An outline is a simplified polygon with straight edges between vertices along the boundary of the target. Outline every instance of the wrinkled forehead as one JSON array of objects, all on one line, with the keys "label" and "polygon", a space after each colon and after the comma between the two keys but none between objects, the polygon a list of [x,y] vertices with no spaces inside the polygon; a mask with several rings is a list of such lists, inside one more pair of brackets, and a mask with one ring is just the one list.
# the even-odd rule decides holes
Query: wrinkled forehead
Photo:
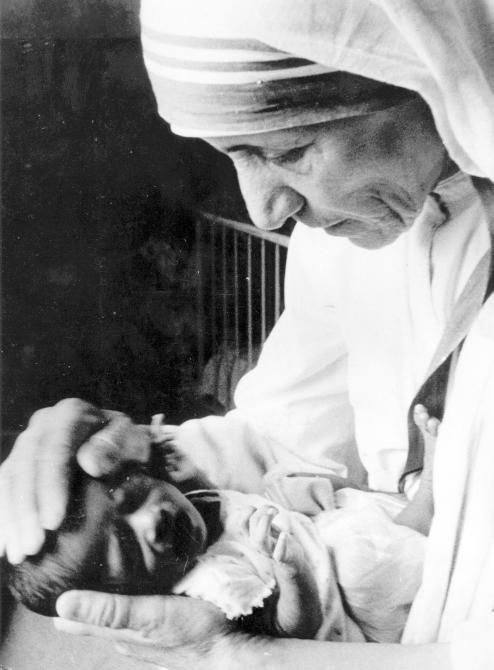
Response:
[{"label": "wrinkled forehead", "polygon": [[261,133],[365,114],[389,107],[410,94],[406,90],[320,64],[276,48],[240,32],[229,15],[232,9],[221,2],[194,3],[194,14],[181,12],[181,3],[168,0],[143,0],[141,11],[141,32],[144,60],[157,102],[159,114],[169,123],[175,133],[184,136],[209,138]]}]

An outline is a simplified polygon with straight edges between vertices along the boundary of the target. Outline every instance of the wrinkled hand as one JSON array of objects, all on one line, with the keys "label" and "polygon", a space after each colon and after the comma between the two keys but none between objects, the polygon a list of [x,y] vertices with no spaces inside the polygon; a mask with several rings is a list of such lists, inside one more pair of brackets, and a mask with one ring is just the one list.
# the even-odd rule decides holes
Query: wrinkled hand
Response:
[{"label": "wrinkled hand", "polygon": [[57,630],[73,634],[94,636],[114,642],[120,652],[171,670],[217,670],[234,668],[230,656],[230,638],[235,640],[236,634],[228,635],[230,628],[225,616],[217,607],[204,601],[180,596],[125,596],[85,591],[68,591],[57,600],[57,611],[60,618],[53,620]]},{"label": "wrinkled hand", "polygon": [[150,446],[149,435],[122,413],[99,409],[89,403],[76,399],[64,399],[52,407],[40,410],[33,415],[26,430],[19,436],[9,456],[0,468],[0,556],[5,553],[11,563],[21,562],[25,556],[37,553],[43,544],[45,530],[56,530],[64,518],[68,497],[68,484],[76,460],[88,474],[98,477],[115,471],[124,460],[148,461]]}]

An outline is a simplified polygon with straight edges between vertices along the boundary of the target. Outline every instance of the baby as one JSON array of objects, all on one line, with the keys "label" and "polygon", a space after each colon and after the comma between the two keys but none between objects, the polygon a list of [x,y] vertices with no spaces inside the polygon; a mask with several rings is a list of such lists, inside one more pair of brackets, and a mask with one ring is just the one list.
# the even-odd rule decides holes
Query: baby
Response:
[{"label": "baby", "polygon": [[[181,594],[205,599],[216,604],[235,625],[243,629],[270,635],[345,641],[398,641],[411,603],[420,583],[424,536],[409,527],[422,512],[415,514],[412,504],[398,513],[396,524],[390,517],[404,505],[397,501],[394,513],[385,512],[378,496],[345,488],[335,491],[331,480],[309,475],[270,477],[265,497],[231,491],[199,490],[184,493],[171,482],[151,476],[151,468],[139,468],[134,464],[112,479],[96,480],[79,470],[75,479],[67,516],[57,533],[49,533],[41,553],[10,569],[9,581],[12,592],[27,606],[38,613],[54,616],[56,598],[67,589],[87,589],[129,594]],[[302,495],[316,503],[311,517],[281,506],[294,507]],[[165,439],[166,467],[168,478],[180,454]],[[187,490],[198,474],[191,468],[181,488]]]},{"label": "baby", "polygon": [[[344,612],[335,579],[328,586],[331,592],[324,601],[319,597],[320,581],[331,573],[329,553],[326,565],[314,565],[312,544],[317,537],[310,521],[302,515],[285,512],[262,497],[224,491],[200,491],[183,494],[174,485],[134,468],[117,479],[104,481],[93,479],[79,470],[73,489],[68,514],[57,533],[49,533],[41,553],[9,569],[9,584],[14,595],[33,611],[50,616],[55,616],[55,601],[60,594],[69,589],[86,589],[129,594],[181,594],[208,599],[216,604],[242,628],[271,634],[313,638],[322,626],[324,618],[330,617],[336,638],[349,637],[350,629],[362,639],[358,629]],[[279,525],[275,528],[272,522],[276,517]]]}]

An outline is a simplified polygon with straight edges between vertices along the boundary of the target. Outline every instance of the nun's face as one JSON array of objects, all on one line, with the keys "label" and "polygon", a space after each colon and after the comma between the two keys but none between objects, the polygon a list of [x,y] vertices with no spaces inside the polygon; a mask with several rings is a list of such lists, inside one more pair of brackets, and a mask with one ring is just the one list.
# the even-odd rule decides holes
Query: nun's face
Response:
[{"label": "nun's face", "polygon": [[253,222],[261,228],[270,230],[281,226],[291,217],[311,227],[323,228],[327,234],[347,238],[356,245],[371,249],[382,247],[392,242],[411,226],[423,206],[426,197],[441,178],[451,171],[451,163],[437,132],[427,106],[420,98],[413,98],[407,102],[380,112],[307,126],[258,134],[207,139],[214,147],[228,154],[234,162],[243,196]]}]

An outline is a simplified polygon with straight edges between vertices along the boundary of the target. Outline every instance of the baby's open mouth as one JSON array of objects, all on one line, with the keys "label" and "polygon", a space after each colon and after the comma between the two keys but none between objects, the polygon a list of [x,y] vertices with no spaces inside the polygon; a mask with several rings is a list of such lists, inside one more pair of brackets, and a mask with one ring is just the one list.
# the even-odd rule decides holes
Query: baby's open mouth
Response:
[{"label": "baby's open mouth", "polygon": [[181,560],[185,560],[190,559],[192,547],[196,542],[196,540],[191,521],[189,515],[184,512],[179,512],[175,518],[174,523],[175,529],[173,539],[173,549],[176,556]]}]

